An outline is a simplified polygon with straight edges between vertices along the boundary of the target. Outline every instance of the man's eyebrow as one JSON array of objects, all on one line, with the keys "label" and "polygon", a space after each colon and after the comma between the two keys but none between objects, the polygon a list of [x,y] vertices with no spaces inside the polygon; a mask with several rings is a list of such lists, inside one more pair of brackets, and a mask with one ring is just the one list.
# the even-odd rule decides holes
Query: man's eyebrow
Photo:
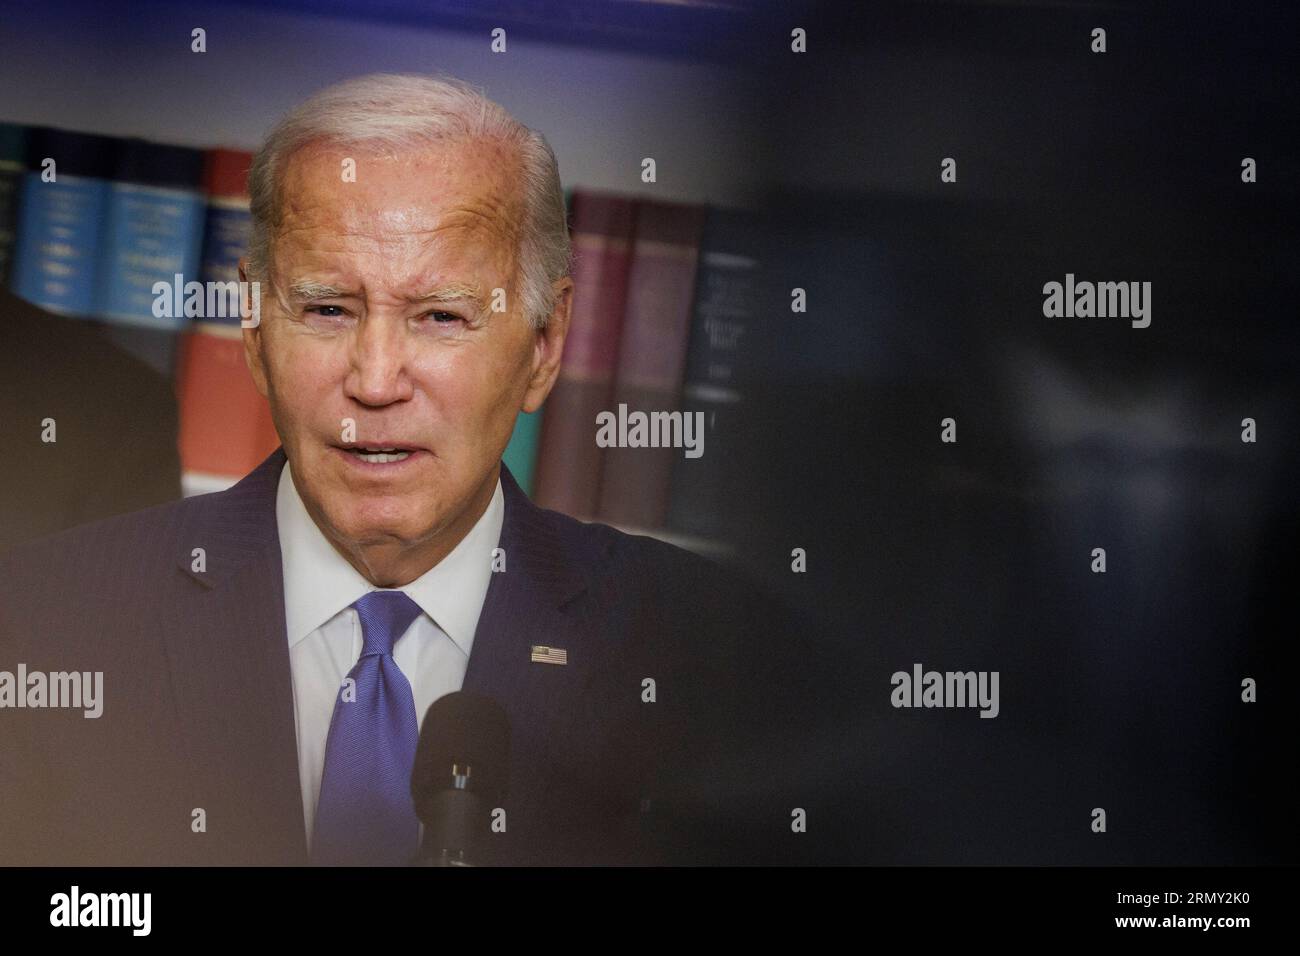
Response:
[{"label": "man's eyebrow", "polygon": [[[485,298],[478,286],[465,283],[452,283],[435,288],[428,292],[411,297],[410,301],[425,303],[447,303],[461,301],[470,301],[479,312],[485,309]],[[306,302],[319,299],[340,298],[359,296],[361,293],[345,290],[319,281],[308,279],[300,279],[290,283],[288,290],[289,300],[295,302]]]},{"label": "man's eyebrow", "polygon": [[327,298],[341,298],[350,294],[343,290],[325,283],[307,279],[293,281],[288,288],[288,293],[291,300],[298,301]]},{"label": "man's eyebrow", "polygon": [[484,303],[484,297],[477,286],[464,283],[455,283],[441,286],[421,295],[415,297],[414,301],[425,302],[448,302],[464,300],[469,300],[480,306]]}]

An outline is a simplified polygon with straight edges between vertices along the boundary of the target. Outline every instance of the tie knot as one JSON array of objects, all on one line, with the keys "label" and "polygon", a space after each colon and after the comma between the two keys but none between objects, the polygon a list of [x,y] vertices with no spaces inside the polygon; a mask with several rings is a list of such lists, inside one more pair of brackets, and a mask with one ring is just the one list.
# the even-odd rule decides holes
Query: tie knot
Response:
[{"label": "tie knot", "polygon": [[405,592],[393,590],[376,590],[366,594],[352,605],[357,610],[361,623],[363,635],[362,657],[373,654],[391,655],[395,642],[422,612],[419,606]]}]

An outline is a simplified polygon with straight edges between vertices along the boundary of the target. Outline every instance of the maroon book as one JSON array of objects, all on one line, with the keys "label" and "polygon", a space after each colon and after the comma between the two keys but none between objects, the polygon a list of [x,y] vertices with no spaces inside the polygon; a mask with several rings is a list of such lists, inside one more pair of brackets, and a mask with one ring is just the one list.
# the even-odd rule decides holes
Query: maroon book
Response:
[{"label": "maroon book", "polygon": [[574,252],[573,275],[575,285],[570,326],[558,379],[544,407],[535,499],[539,505],[587,520],[596,516],[604,452],[595,442],[597,413],[610,407],[631,263],[636,204],[633,199],[576,190],[572,198],[571,229]]},{"label": "maroon book", "polygon": [[[628,414],[679,411],[700,243],[705,219],[704,207],[648,201],[639,204],[623,331],[621,338],[613,399],[606,409],[620,418],[622,405]],[[605,449],[598,516],[602,521],[627,527],[653,529],[662,527],[666,520],[674,458],[684,453],[679,447],[614,447]]]}]

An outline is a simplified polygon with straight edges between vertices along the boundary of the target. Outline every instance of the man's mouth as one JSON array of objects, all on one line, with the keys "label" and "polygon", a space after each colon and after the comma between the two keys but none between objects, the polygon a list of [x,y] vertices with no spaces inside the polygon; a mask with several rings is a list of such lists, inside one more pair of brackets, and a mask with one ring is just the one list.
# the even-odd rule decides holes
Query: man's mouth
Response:
[{"label": "man's mouth", "polygon": [[405,460],[411,453],[404,451],[398,451],[394,449],[375,451],[367,451],[359,449],[349,449],[350,453],[364,461],[372,463],[385,463]]},{"label": "man's mouth", "polygon": [[420,451],[416,447],[399,443],[377,442],[373,443],[355,443],[337,447],[355,459],[371,464],[383,464],[401,462]]}]

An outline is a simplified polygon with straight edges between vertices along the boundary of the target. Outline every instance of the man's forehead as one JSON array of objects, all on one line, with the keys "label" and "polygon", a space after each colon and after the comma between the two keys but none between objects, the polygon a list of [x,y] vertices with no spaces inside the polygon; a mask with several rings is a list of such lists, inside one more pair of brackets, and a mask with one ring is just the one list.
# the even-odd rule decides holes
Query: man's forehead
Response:
[{"label": "man's forehead", "polygon": [[374,233],[376,239],[423,233],[456,233],[467,236],[478,234],[496,241],[517,242],[522,216],[522,201],[510,151],[503,144],[488,140],[461,140],[381,150],[362,144],[313,143],[291,154],[281,181],[281,222],[291,230],[330,222]]}]

